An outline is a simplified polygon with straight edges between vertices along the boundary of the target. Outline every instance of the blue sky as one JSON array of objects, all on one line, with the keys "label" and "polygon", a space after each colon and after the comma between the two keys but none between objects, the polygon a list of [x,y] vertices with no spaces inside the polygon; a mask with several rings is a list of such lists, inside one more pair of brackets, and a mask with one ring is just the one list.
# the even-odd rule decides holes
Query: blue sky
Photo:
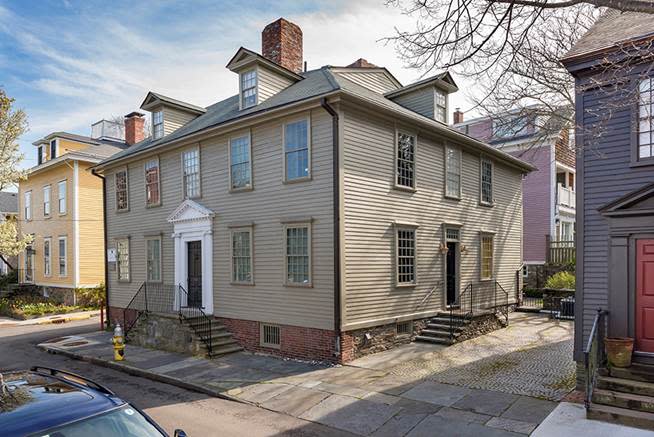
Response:
[{"label": "blue sky", "polygon": [[[198,105],[205,106],[235,94],[238,78],[224,67],[240,45],[260,52],[260,33],[265,25],[282,16],[300,25],[304,36],[304,57],[310,69],[326,65],[345,65],[361,57],[375,64],[387,67],[403,83],[409,83],[421,77],[422,72],[404,68],[392,45],[385,45],[380,39],[392,35],[395,27],[412,29],[413,19],[403,15],[395,7],[387,7],[383,0],[345,1],[199,1],[146,1],[0,0],[0,84],[16,101],[16,106],[27,111],[30,129],[20,140],[22,150],[25,155],[24,167],[35,166],[35,151],[32,142],[51,132],[60,130],[89,135],[91,122],[122,115],[137,109],[147,92],[151,90]],[[451,107],[467,108],[463,92],[451,97]]]}]

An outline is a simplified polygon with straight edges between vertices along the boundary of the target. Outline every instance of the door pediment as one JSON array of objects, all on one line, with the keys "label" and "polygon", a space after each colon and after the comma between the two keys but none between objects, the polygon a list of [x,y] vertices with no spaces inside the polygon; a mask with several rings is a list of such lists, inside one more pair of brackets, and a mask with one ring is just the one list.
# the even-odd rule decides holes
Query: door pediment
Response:
[{"label": "door pediment", "polygon": [[645,186],[635,191],[631,192],[616,200],[600,208],[599,211],[603,216],[615,217],[641,215],[654,215],[654,183]]},{"label": "door pediment", "polygon": [[187,199],[172,212],[167,219],[168,222],[173,224],[203,221],[211,221],[214,216],[214,212],[198,203],[192,200]]}]

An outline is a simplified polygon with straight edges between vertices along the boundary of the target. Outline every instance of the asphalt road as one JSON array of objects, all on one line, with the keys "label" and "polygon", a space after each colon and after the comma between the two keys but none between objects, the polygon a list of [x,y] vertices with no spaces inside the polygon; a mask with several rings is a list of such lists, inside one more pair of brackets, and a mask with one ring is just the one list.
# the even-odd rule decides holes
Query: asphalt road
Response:
[{"label": "asphalt road", "polygon": [[175,428],[182,428],[190,436],[292,436],[296,437],[344,435],[337,430],[252,406],[215,398],[176,387],[123,373],[59,355],[49,354],[37,348],[36,344],[54,337],[93,331],[98,328],[98,319],[92,319],[57,325],[48,325],[0,328],[0,371],[22,369],[35,365],[40,365],[68,370],[96,380],[113,390],[117,395],[142,409],[172,435]]}]

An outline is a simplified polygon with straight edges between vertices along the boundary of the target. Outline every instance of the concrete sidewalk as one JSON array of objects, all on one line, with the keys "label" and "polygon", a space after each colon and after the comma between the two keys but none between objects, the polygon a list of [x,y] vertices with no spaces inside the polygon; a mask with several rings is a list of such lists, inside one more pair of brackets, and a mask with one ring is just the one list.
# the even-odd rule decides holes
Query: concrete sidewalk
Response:
[{"label": "concrete sidewalk", "polygon": [[54,315],[24,320],[18,320],[7,317],[0,317],[0,328],[4,327],[23,326],[48,324],[63,323],[72,321],[88,319],[94,317],[98,317],[100,313],[99,309],[98,310],[83,311],[64,314]]},{"label": "concrete sidewalk", "polygon": [[388,371],[352,366],[331,366],[288,360],[242,352],[210,360],[127,345],[125,362],[114,362],[109,333],[100,332],[83,336],[63,337],[40,344],[41,348],[123,371],[216,396],[248,403],[359,435],[372,436],[433,436],[436,429],[439,436],[479,436],[502,437],[528,435],[547,417],[557,404],[553,402],[514,394],[456,386],[418,378],[393,374]]}]

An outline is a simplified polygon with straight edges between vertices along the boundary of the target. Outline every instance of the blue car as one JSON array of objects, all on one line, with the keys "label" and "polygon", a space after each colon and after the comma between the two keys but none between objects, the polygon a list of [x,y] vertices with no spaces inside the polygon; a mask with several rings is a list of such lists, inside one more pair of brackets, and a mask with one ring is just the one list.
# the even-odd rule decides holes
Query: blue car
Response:
[{"label": "blue car", "polygon": [[[78,375],[60,370],[42,367],[32,367],[30,371],[2,373],[0,381],[0,434],[4,436],[57,437],[132,437],[168,436],[165,431],[143,412],[119,398],[109,389],[93,381]],[[185,433],[180,430],[175,430],[175,437],[184,437]]]}]

